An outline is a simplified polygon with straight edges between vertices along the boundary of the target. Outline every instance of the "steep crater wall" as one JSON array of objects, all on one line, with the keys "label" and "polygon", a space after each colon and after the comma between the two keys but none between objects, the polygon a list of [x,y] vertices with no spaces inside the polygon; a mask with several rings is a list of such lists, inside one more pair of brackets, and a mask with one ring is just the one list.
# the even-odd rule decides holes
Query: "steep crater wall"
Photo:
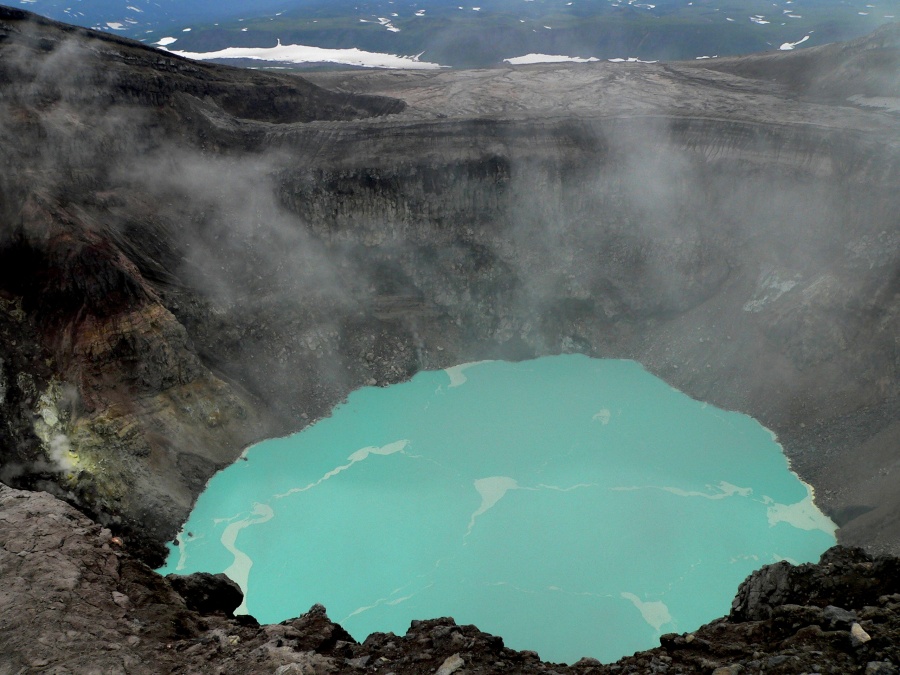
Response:
[{"label": "steep crater wall", "polygon": [[[849,541],[889,547],[896,543],[887,488],[870,480],[894,461],[886,455],[897,400],[898,238],[892,223],[897,209],[897,148],[872,134],[802,125],[774,125],[662,117],[526,122],[452,121],[413,126],[382,123],[352,129],[302,130],[276,137],[284,156],[271,172],[277,204],[288,211],[332,267],[299,298],[271,275],[248,301],[218,306],[215,330],[208,330],[208,316],[182,315],[204,357],[259,396],[290,430],[302,419],[320,416],[352,386],[397,381],[418,370],[489,357],[516,358],[567,351],[637,359],[692,396],[754,415],[779,433],[798,471],[820,488],[819,499],[842,524]],[[231,278],[258,276],[271,249],[251,236],[237,258],[222,256]],[[852,455],[859,470],[852,481],[832,475],[834,464]],[[226,326],[234,335],[223,350],[220,331]]]}]

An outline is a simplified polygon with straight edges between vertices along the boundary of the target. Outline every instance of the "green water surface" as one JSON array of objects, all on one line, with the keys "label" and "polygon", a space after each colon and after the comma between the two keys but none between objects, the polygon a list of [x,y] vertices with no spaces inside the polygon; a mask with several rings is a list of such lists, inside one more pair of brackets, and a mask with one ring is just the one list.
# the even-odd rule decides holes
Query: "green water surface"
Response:
[{"label": "green water surface", "polygon": [[266,441],[248,449],[241,460],[216,475],[202,494],[162,572],[225,572],[245,589],[245,610],[264,623],[293,618],[318,602],[359,641],[373,631],[405,633],[411,620],[447,616],[503,637],[508,647],[537,650],[545,660],[572,662],[585,655],[608,661],[657,645],[660,633],[687,631],[728,612],[737,586],[751,570],[776,560],[812,561],[835,542],[833,524],[813,504],[810,489],[793,474],[773,434],[749,417],[698,402],[670,387],[634,362],[564,355],[517,363],[490,361],[419,374],[404,384],[356,391],[327,418],[292,436]]}]

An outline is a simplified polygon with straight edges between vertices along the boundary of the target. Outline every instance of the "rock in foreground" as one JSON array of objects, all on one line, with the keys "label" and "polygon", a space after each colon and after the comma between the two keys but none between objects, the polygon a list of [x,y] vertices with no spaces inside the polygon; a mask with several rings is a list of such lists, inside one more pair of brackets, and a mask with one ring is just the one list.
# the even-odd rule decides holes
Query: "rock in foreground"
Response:
[{"label": "rock in foreground", "polygon": [[243,600],[243,593],[238,585],[224,574],[214,574],[200,572],[188,575],[168,574],[166,578],[178,594],[182,597],[189,608],[203,614],[210,614],[221,613],[227,616],[233,616],[234,612],[241,604]]},{"label": "rock in foreground", "polygon": [[122,543],[67,504],[45,493],[19,491],[0,485],[0,640],[0,673],[186,673],[308,675],[321,673],[472,674],[489,673],[716,673],[864,673],[868,675],[897,675],[900,660],[900,558],[874,558],[860,550],[835,547],[824,554],[821,563],[795,567],[783,562],[763,568],[742,584],[731,616],[714,621],[690,634],[661,636],[662,646],[606,666],[588,657],[571,666],[543,663],[536,653],[505,648],[502,639],[445,618],[413,622],[405,636],[375,633],[359,645],[317,605],[297,619],[260,627],[246,617],[230,618],[222,611],[205,616],[189,608],[170,582],[130,556],[127,542]]}]

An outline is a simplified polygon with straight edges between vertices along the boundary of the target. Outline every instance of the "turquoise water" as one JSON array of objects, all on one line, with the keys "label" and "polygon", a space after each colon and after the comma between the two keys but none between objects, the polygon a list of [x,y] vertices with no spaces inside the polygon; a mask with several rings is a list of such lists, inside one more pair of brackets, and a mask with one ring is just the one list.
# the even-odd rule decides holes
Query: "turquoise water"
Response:
[{"label": "turquoise water", "polygon": [[490,361],[419,374],[406,384],[358,390],[329,417],[290,437],[270,440],[247,449],[242,460],[214,476],[198,501],[162,573],[225,572],[246,590],[244,610],[265,623],[294,617],[318,602],[359,641],[374,631],[404,634],[411,620],[447,616],[503,636],[508,647],[537,650],[545,660],[571,662],[588,655],[607,661],[657,645],[660,633],[687,631],[728,612],[738,584],[754,569],[776,560],[811,561],[835,542],[833,524],[814,506],[809,488],[792,473],[774,435],[751,418],[692,400],[632,362],[564,355],[517,363]]}]

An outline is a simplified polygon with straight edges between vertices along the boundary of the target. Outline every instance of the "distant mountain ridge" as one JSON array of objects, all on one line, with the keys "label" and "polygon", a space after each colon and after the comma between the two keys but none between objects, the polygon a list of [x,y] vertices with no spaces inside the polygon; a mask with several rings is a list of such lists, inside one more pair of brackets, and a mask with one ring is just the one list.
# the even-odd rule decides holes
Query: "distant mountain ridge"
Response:
[{"label": "distant mountain ridge", "polygon": [[776,54],[751,55],[740,59],[721,59],[705,64],[709,68],[733,73],[750,78],[765,78],[783,85],[790,91],[799,94],[845,100],[852,96],[879,98],[900,98],[900,23],[893,23],[881,27],[872,34],[849,42],[824,45],[801,50],[785,59]]},{"label": "distant mountain ridge", "polygon": [[855,38],[900,17],[900,0],[882,0],[875,6],[865,0],[700,0],[663,0],[653,3],[630,0],[492,0],[464,5],[448,0],[335,0],[258,0],[254,2],[186,2],[138,0],[20,0],[21,7],[53,18],[111,32],[189,52],[215,52],[231,47],[273,47],[277,42],[329,49],[352,49],[405,56],[424,54],[423,60],[454,67],[491,67],[507,59],[536,53],[587,58],[639,58],[643,60],[675,60],[734,55],[777,49],[783,44],[798,43],[801,48]]}]

